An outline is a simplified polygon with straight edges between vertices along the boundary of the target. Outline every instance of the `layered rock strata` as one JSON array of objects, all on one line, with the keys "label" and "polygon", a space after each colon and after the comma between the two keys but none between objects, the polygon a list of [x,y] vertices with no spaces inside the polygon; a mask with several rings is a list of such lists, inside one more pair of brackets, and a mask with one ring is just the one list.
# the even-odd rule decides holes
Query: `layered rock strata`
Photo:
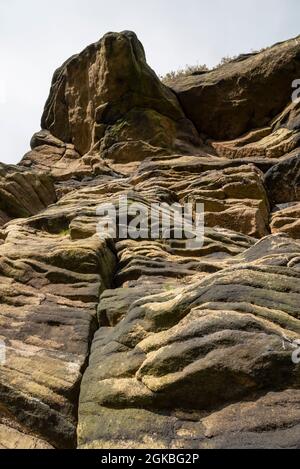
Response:
[{"label": "layered rock strata", "polygon": [[[300,414],[300,371],[296,344],[300,339],[300,266],[299,105],[291,102],[291,85],[300,75],[300,38],[276,45],[260,53],[246,55],[211,72],[177,79],[165,86],[147,64],[144,49],[133,32],[111,33],[68,60],[55,72],[42,119],[41,128],[31,139],[31,149],[17,166],[0,166],[0,344],[6,348],[0,364],[0,448],[193,448],[299,448]],[[120,196],[126,199],[147,209],[153,204],[204,204],[205,229],[203,245],[194,246],[173,236],[139,239],[100,236],[98,207],[109,204],[117,208]]]}]

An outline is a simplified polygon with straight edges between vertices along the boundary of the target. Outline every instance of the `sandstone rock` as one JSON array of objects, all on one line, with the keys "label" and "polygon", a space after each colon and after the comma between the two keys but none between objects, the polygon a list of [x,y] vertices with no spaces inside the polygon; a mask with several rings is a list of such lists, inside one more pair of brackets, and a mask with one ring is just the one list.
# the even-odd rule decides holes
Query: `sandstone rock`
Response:
[{"label": "sandstone rock", "polygon": [[108,33],[98,42],[88,47],[80,54],[72,57],[55,72],[50,93],[42,119],[42,128],[49,131],[53,136],[68,144],[73,144],[76,150],[83,156],[96,147],[103,157],[119,162],[140,161],[151,154],[161,154],[175,149],[184,151],[193,150],[202,143],[191,122],[186,119],[174,94],[162,84],[147,64],[143,47],[134,33],[126,31],[120,34]]},{"label": "sandstone rock", "polygon": [[[185,441],[174,437],[171,422],[175,423],[178,406],[185,415],[183,427],[188,423],[188,413],[205,411],[221,426],[220,435],[226,439],[226,424],[220,423],[213,408],[226,402],[252,396],[254,392],[280,389],[283,380],[287,386],[299,387],[299,366],[292,364],[290,343],[299,336],[300,326],[297,305],[299,301],[299,262],[300,244],[291,242],[282,236],[268,237],[238,257],[223,262],[223,269],[187,286],[138,299],[130,305],[127,315],[114,327],[100,329],[95,337],[89,367],[84,376],[79,415],[79,442],[82,447],[97,448],[113,447],[124,448],[129,447],[133,438],[137,447],[184,447]],[[114,416],[118,408],[117,425],[109,430],[110,440],[104,435],[98,422]],[[201,433],[202,425],[198,425],[198,430],[193,439],[195,447],[204,447],[209,444],[210,434]],[[151,420],[163,409],[152,438],[147,436],[151,430]],[[255,435],[249,438],[247,444],[255,444]],[[243,420],[240,424],[245,432],[247,423]],[[234,445],[234,439],[227,441],[227,446]],[[299,426],[299,415],[295,421]],[[106,312],[109,307],[106,299]]]},{"label": "sandstone rock", "polygon": [[299,448],[299,442],[297,436],[299,429],[299,392],[294,389],[290,389],[283,392],[271,393],[249,402],[242,402],[228,407],[216,414],[202,420],[206,430],[206,434],[210,440],[209,448],[219,448],[271,449],[276,449]]},{"label": "sandstone rock", "polygon": [[277,205],[275,210],[272,214],[270,227],[272,233],[285,233],[295,239],[300,239],[300,203],[288,203],[290,204]]},{"label": "sandstone rock", "polygon": [[97,176],[99,175],[114,176],[115,174],[102,159],[99,155],[91,154],[82,158],[80,154],[75,149],[74,145],[65,143],[54,137],[47,131],[41,131],[33,136],[31,143],[32,145],[32,151],[28,152],[23,158],[21,162],[22,166],[35,170],[45,171],[49,172],[55,181],[67,181],[71,179],[81,180],[92,175]]},{"label": "sandstone rock", "polygon": [[251,158],[260,156],[262,158],[280,158],[291,152],[299,146],[300,138],[299,132],[280,127],[274,131],[271,127],[267,127],[254,131],[252,131],[242,137],[232,141],[220,142],[213,142],[212,144],[214,148],[220,156],[228,158]]},{"label": "sandstone rock", "polygon": [[145,190],[151,187],[169,189],[174,193],[174,197],[182,203],[192,202],[194,204],[203,202],[205,213],[205,226],[210,227],[220,227],[256,237],[261,237],[269,234],[269,204],[264,184],[264,175],[253,165],[230,166],[228,160],[219,161],[199,159],[191,168],[187,165],[195,162],[190,159],[182,158],[172,159],[174,160],[150,162],[139,169],[138,175],[134,175],[131,180],[137,190]]},{"label": "sandstone rock", "polygon": [[270,199],[272,204],[282,204],[291,202],[300,201],[300,153],[297,152],[297,155],[284,160],[270,169],[265,176],[265,181],[269,194]]},{"label": "sandstone rock", "polygon": [[[90,341],[97,326],[95,318],[99,295],[102,291],[110,286],[110,277],[114,269],[114,256],[103,242],[94,237],[86,241],[72,241],[65,230],[54,234],[30,228],[30,218],[27,223],[9,224],[5,231],[6,236],[5,241],[0,247],[0,280],[1,300],[0,313],[1,317],[0,336],[6,347],[6,361],[0,368],[0,397],[1,403],[0,416],[6,416],[9,428],[22,424],[23,431],[37,435],[56,447],[74,447],[76,443],[76,403],[78,398],[80,382],[88,354]],[[20,439],[20,443],[25,447],[35,444],[28,438]],[[11,443],[11,430],[6,430],[0,440],[7,439]]]},{"label": "sandstone rock", "polygon": [[7,449],[11,449],[16,450],[25,448],[30,450],[41,449],[45,450],[54,449],[53,447],[46,442],[37,438],[33,436],[27,435],[13,428],[8,427],[5,425],[0,424],[0,450]]},{"label": "sandstone rock", "polygon": [[56,200],[55,188],[51,179],[46,173],[33,173],[22,168],[0,164],[0,226],[4,225],[5,223],[14,218],[24,218],[37,213],[45,209],[48,205],[53,204]]},{"label": "sandstone rock", "polygon": [[94,436],[88,441],[83,439],[81,448],[92,449],[96,448],[109,449],[113,446],[122,449],[128,449],[133,448],[146,449],[150,447],[156,449],[238,449],[278,449],[299,448],[299,391],[293,389],[282,392],[271,393],[261,397],[254,397],[250,400],[226,406],[220,412],[210,415],[205,412],[194,411],[190,412],[178,411],[161,413],[150,410],[129,408],[125,409],[116,409],[98,408],[96,402],[84,410],[88,414],[94,408],[101,418],[102,426],[98,425],[98,419],[90,420],[89,425],[90,435]]},{"label": "sandstone rock", "polygon": [[206,226],[214,227],[218,226],[248,235],[256,237],[260,237],[268,235],[269,205],[263,182],[263,174],[253,166],[243,166],[235,168],[229,168],[222,171],[210,171],[199,176],[190,178],[190,181],[186,180],[170,187],[179,194],[179,199],[185,202],[204,203],[205,215],[205,222]]},{"label": "sandstone rock", "polygon": [[291,131],[299,131],[300,129],[300,102],[296,100],[295,102],[290,103],[284,111],[277,118],[273,123],[273,127],[276,129],[281,128],[285,128]]},{"label": "sandstone rock", "polygon": [[203,74],[175,79],[167,83],[175,91],[188,118],[192,120],[198,130],[217,140],[233,139],[253,129],[267,126],[274,117],[283,111],[287,104],[291,102],[292,83],[300,74],[300,38],[298,37],[269,48],[262,52],[248,55],[232,61],[215,70]]},{"label": "sandstone rock", "polygon": [[148,158],[140,164],[132,176],[133,181],[139,178],[142,180],[147,181],[147,174],[161,173],[162,172],[175,173],[179,172],[183,174],[194,173],[198,174],[206,171],[219,169],[220,170],[237,167],[247,164],[252,164],[265,173],[275,165],[281,162],[282,158],[273,158],[257,157],[241,158],[234,159],[219,157],[215,155],[206,154],[205,156],[177,155],[173,155],[162,157],[152,157]]},{"label": "sandstone rock", "polygon": [[[300,367],[292,357],[300,340],[299,141],[299,104],[290,104],[291,81],[299,71],[300,42],[298,38],[232,62],[214,71],[175,82],[182,107],[173,91],[163,85],[146,63],[144,49],[133,32],[111,33],[67,61],[55,74],[42,120],[42,130],[32,137],[31,148],[18,167],[0,166],[0,339],[6,346],[5,362],[0,364],[0,448],[20,449],[81,448],[171,448],[299,448]],[[121,229],[111,238],[99,226],[98,206],[113,205],[119,222],[125,210],[117,204],[126,195],[130,207],[137,203],[144,215],[141,225],[150,219],[150,204],[164,204],[164,212],[171,215],[170,232],[166,237],[159,217],[155,223],[159,233],[152,240],[147,226],[139,239],[124,236]],[[175,203],[183,207],[184,202],[204,203],[205,221],[203,244],[175,236]],[[219,142],[200,136],[185,114],[194,121],[198,129]],[[130,212],[122,228],[129,227],[134,214]]]}]

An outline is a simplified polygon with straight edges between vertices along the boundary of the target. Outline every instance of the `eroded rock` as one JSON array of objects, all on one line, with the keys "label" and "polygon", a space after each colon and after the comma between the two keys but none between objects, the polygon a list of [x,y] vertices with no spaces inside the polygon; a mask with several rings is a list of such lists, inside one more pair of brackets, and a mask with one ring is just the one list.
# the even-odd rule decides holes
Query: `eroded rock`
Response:
[{"label": "eroded rock", "polygon": [[33,173],[23,168],[1,164],[0,167],[0,226],[3,226],[5,223],[14,218],[25,218],[40,212],[48,206],[56,202],[56,195],[53,181],[49,175],[41,172]]},{"label": "eroded rock", "polygon": [[[179,96],[162,84],[146,62],[145,53],[134,32],[111,33],[65,62],[55,73],[42,120],[42,130],[32,137],[31,148],[18,167],[0,166],[0,339],[6,346],[6,359],[0,366],[0,448],[183,448],[299,448],[299,362],[291,358],[300,339],[299,146],[299,104],[290,102],[291,83],[300,73],[300,38],[276,45],[258,54],[244,56],[211,72],[178,80],[171,85]],[[118,206],[119,198],[126,196],[130,206],[137,203],[145,210],[162,203],[171,220],[169,240],[160,233],[152,240],[148,229],[143,239],[133,239],[118,232],[114,239],[102,236],[96,208],[110,203],[120,220],[123,209]],[[205,226],[203,243],[195,244],[175,237],[173,202],[182,206],[187,202],[204,204]],[[131,223],[132,213],[124,225]]]},{"label": "eroded rock", "polygon": [[192,120],[198,130],[217,140],[227,140],[238,137],[253,129],[266,126],[290,103],[293,90],[292,83],[300,75],[300,38],[297,37],[288,41],[278,44],[259,53],[248,54],[207,73],[171,80],[168,84],[176,93],[188,118]]},{"label": "eroded rock", "polygon": [[125,32],[119,34],[109,33],[98,42],[90,46],[80,54],[72,57],[55,72],[50,93],[42,119],[42,127],[64,142],[73,144],[76,149],[82,156],[97,147],[104,159],[111,159],[117,162],[140,161],[147,156],[177,149],[188,150],[202,143],[191,122],[186,119],[174,94],[162,84],[147,64],[143,47],[133,32]]},{"label": "eroded rock", "polygon": [[[100,329],[94,340],[89,367],[85,374],[81,391],[79,430],[79,442],[82,447],[97,448],[113,447],[124,448],[131,445],[134,434],[137,447],[183,447],[186,441],[174,437],[171,421],[176,422],[175,413],[180,408],[188,421],[187,413],[204,411],[209,412],[213,421],[222,428],[221,437],[228,447],[235,444],[226,433],[226,426],[213,411],[214,407],[245,398],[250,399],[256,392],[280,391],[282,385],[299,387],[299,366],[291,361],[292,341],[299,337],[300,327],[298,310],[299,294],[299,259],[300,245],[281,235],[267,238],[237,257],[223,261],[223,269],[200,280],[189,281],[190,285],[137,299],[134,303],[128,304],[129,311],[115,327]],[[110,441],[103,433],[98,423],[109,412],[114,416],[118,408],[120,417],[116,429],[110,429]],[[210,436],[203,431],[194,438],[193,447],[201,448],[210,445]],[[156,414],[163,409],[155,436],[149,437],[153,408],[157,409]],[[247,445],[256,445],[255,435],[248,435]],[[160,425],[167,431],[168,437],[160,435]],[[245,432],[247,423],[239,422]],[[112,297],[112,309],[117,300]],[[106,313],[110,307],[106,298]],[[274,437],[269,433],[269,442]],[[128,429],[128,417],[131,423]]]}]

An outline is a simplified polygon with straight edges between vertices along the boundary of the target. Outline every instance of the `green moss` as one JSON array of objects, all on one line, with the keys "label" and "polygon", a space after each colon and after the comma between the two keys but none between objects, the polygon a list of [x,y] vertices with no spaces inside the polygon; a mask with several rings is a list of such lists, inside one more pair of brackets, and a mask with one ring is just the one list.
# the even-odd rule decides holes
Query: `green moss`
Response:
[{"label": "green moss", "polygon": [[70,234],[70,229],[68,228],[64,228],[66,229],[62,229],[59,233],[58,231],[57,236],[63,237],[71,235]]}]

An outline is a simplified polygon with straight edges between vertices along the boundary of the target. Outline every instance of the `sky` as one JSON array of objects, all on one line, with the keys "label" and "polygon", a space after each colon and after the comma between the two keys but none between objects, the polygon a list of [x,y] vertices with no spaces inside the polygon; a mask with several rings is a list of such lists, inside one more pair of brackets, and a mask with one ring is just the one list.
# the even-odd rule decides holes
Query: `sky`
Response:
[{"label": "sky", "polygon": [[239,0],[72,0],[0,0],[0,162],[16,164],[29,149],[29,143],[32,135],[40,129],[40,120],[44,105],[47,98],[53,73],[67,58],[83,49],[89,44],[98,40],[108,31],[134,30],[145,47],[148,62],[158,75],[162,75],[171,70],[176,70],[186,65],[205,64],[211,67],[217,64],[221,58],[260,49],[299,34],[300,0],[251,0],[247,2]]}]

